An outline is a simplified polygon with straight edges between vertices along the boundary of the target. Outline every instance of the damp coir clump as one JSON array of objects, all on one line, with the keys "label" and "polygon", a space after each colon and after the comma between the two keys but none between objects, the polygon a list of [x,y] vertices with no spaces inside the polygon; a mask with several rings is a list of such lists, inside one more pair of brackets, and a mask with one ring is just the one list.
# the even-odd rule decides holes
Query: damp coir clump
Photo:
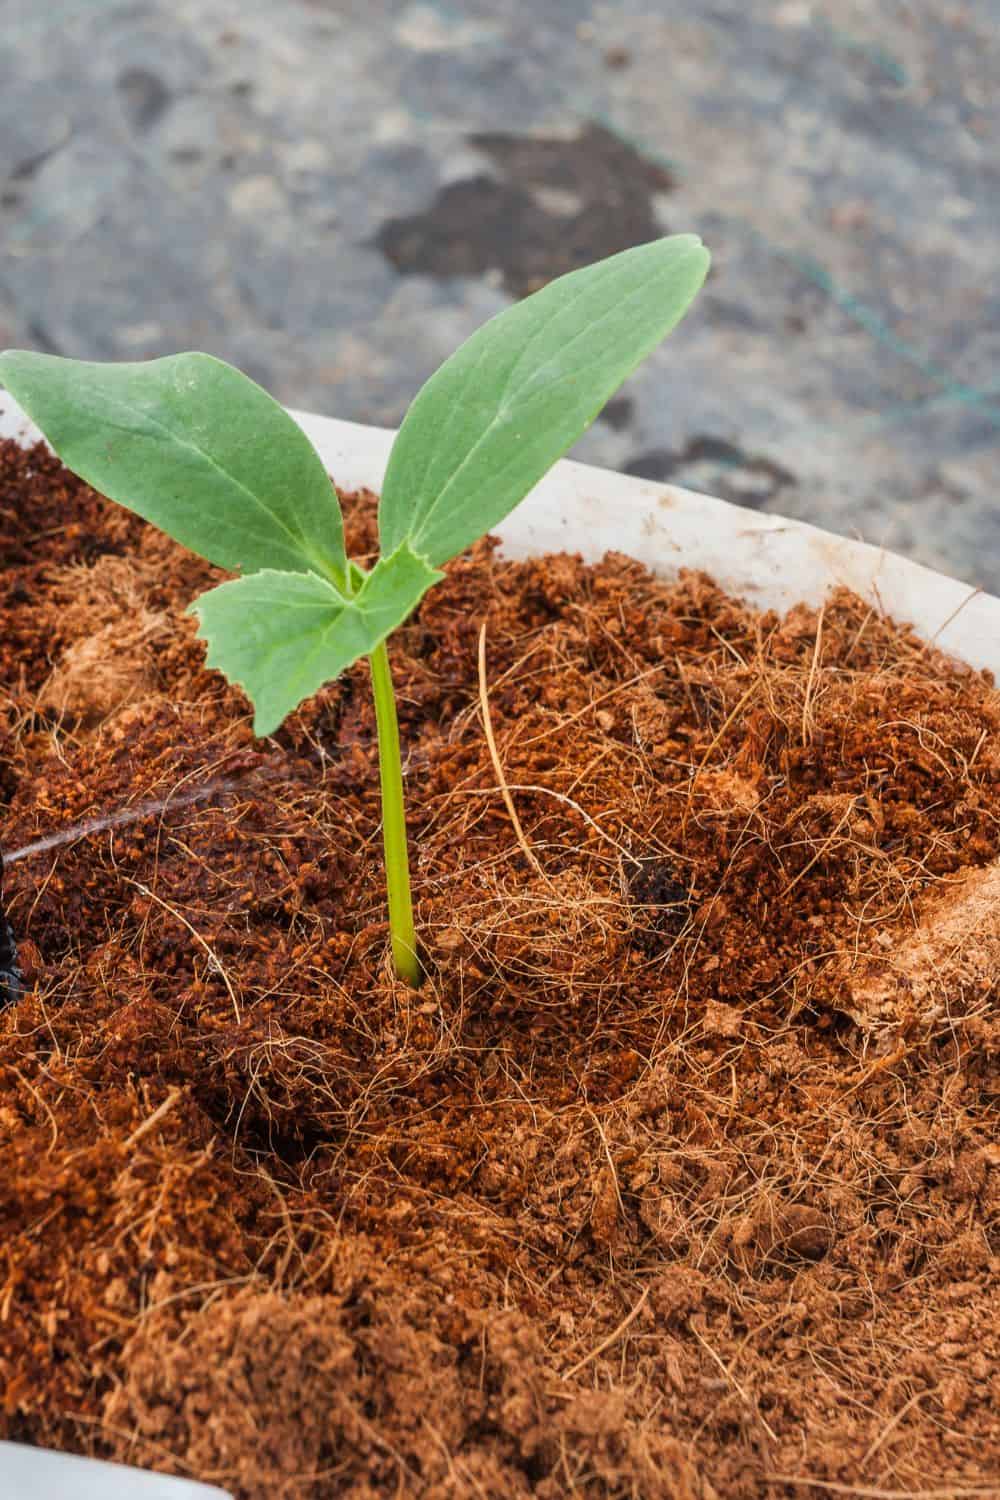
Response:
[{"label": "damp coir clump", "polygon": [[[754,612],[695,573],[665,583],[622,555],[588,567],[570,555],[507,563],[486,543],[456,562],[392,644],[406,754],[415,897],[429,977],[416,994],[394,981],[387,960],[374,719],[364,663],[310,701],[269,741],[254,740],[246,700],[205,667],[185,605],[218,574],[68,476],[51,457],[6,445],[0,456],[0,648],[6,723],[0,766],[8,904],[26,989],[0,1020],[0,1435],[212,1480],[246,1500],[339,1496],[746,1500],[813,1493],[996,1495],[1000,1465],[1000,1300],[997,975],[1000,970],[1000,702],[994,688],[846,593],[782,617]],[[349,501],[354,549],[372,548],[374,498]],[[510,823],[501,782],[518,810],[523,844]]]}]

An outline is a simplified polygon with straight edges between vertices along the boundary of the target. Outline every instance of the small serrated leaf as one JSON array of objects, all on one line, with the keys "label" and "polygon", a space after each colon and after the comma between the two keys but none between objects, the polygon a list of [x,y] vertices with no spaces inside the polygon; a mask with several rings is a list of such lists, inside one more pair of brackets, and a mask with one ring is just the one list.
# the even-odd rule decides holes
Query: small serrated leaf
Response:
[{"label": "small serrated leaf", "polygon": [[301,428],[277,402],[241,372],[208,354],[184,353],[140,363],[91,363],[11,349],[0,355],[0,380],[38,426],[66,466],[111,499],[141,515],[193,551],[227,570],[247,573],[264,568],[319,573],[344,586],[347,569],[340,503],[320,458]]},{"label": "small serrated leaf", "polygon": [[231,682],[241,685],[255,706],[254,732],[262,736],[272,733],[292,710],[360,658],[369,654],[405,620],[422,596],[442,575],[405,546],[378,562],[353,596],[345,595],[330,582],[314,574],[265,569],[225,583],[200,596],[190,608],[200,619],[199,635],[208,642],[207,665],[220,669]]}]

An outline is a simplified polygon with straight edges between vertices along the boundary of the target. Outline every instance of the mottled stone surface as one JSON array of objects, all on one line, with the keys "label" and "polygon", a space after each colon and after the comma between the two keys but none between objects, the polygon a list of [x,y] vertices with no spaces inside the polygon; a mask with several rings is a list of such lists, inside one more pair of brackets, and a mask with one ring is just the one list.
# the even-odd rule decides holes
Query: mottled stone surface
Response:
[{"label": "mottled stone surface", "polygon": [[1000,0],[712,0],[466,0],[130,0],[5,0],[0,58],[0,340],[90,358],[136,358],[197,346],[237,362],[287,402],[362,421],[396,424],[417,384],[483,318],[555,273],[665,229],[698,229],[713,248],[716,269],[698,308],[578,446],[580,458],[705,489],[880,542],[1000,591],[1000,507],[996,502],[1000,424]]}]

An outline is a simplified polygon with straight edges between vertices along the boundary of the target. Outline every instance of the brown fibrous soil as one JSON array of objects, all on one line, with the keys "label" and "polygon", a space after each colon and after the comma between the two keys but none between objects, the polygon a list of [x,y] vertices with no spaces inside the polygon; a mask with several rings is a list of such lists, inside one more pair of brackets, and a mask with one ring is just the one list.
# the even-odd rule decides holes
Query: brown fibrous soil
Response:
[{"label": "brown fibrous soil", "polygon": [[[304,705],[271,740],[255,741],[245,697],[206,669],[185,605],[218,574],[68,475],[42,449],[0,451],[2,759],[6,893],[28,989],[0,1020],[0,1435],[213,1481],[245,1500],[388,1496],[701,1500],[836,1494],[949,1497],[1000,1494],[1000,1147],[997,1142],[1000,940],[1000,700],[991,680],[955,664],[847,593],[781,617],[748,609],[693,572],[665,582],[622,555],[588,567],[570,555],[507,563],[488,542],[457,561],[391,644],[405,745],[415,896],[428,979],[417,993],[394,981],[387,956],[373,711],[364,663]],[[374,548],[374,496],[346,501],[355,554]]]}]

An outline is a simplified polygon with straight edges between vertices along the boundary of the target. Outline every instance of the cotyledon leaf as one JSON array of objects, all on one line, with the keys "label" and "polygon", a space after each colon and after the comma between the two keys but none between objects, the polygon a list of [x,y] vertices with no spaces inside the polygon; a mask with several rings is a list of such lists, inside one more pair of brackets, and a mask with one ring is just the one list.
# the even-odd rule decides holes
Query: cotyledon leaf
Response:
[{"label": "cotyledon leaf", "polygon": [[244,688],[255,707],[254,730],[260,736],[271,734],[292,710],[361,657],[369,654],[405,620],[425,592],[443,576],[404,545],[366,574],[357,592],[349,598],[328,581],[314,574],[265,569],[223,584],[201,595],[190,608],[200,619],[199,635],[208,642],[207,663]]},{"label": "cotyledon leaf", "polygon": [[0,355],[0,381],[38,426],[66,466],[105,495],[147,519],[193,551],[229,570],[247,573],[264,568],[318,573],[344,585],[347,569],[340,503],[320,458],[301,429],[277,402],[240,371],[205,353],[184,353],[139,363],[91,363],[11,349]]},{"label": "cotyledon leaf", "polygon": [[562,277],[487,322],[427,381],[408,410],[391,452],[380,501],[379,522],[383,551],[392,551],[405,540],[434,566],[449,560],[506,516],[593,420],[609,397],[680,319],[704,281],[710,255],[696,235],[678,235],[644,244]]}]

